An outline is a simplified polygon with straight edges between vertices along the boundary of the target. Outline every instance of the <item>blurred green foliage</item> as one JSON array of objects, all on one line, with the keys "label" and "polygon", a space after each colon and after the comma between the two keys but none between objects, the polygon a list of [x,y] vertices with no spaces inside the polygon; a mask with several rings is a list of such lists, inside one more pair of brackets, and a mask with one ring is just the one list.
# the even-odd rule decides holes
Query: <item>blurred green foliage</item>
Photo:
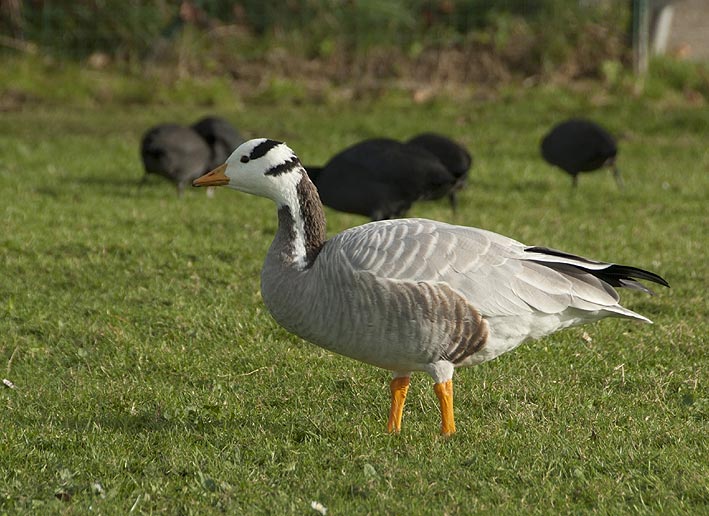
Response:
[{"label": "blurred green foliage", "polygon": [[650,64],[649,81],[649,86],[661,91],[668,90],[679,91],[690,95],[694,93],[709,99],[709,68],[705,65],[679,60],[661,56],[655,56]]},{"label": "blurred green foliage", "polygon": [[[219,77],[218,94],[198,94],[204,105],[230,94],[228,82],[243,79],[262,97],[307,96],[299,82],[310,80],[337,86],[405,78],[411,83],[499,84],[509,80],[532,77],[534,82],[561,81],[589,78],[600,80],[613,92],[642,91],[656,99],[670,92],[709,99],[709,73],[705,66],[663,58],[653,60],[649,76],[640,89],[629,69],[630,59],[629,30],[631,18],[630,2],[581,2],[566,0],[287,0],[244,0],[237,2],[222,0],[157,1],[139,0],[23,0],[14,16],[0,17],[0,30],[9,36],[0,51],[6,69],[21,66],[14,58],[18,48],[30,49],[38,55],[30,60],[35,69],[69,67],[71,62],[99,71],[109,65],[127,68],[136,77],[149,77],[157,85],[130,84],[118,91],[95,76],[78,76],[76,91],[54,92],[53,97],[71,96],[83,88],[91,99],[138,102],[175,97],[176,92],[161,92],[193,80],[200,91],[212,89],[199,84],[211,77]],[[0,81],[0,85],[46,98],[47,92],[21,73]]]},{"label": "blurred green foliage", "polygon": [[328,56],[336,49],[360,53],[374,46],[397,47],[415,55],[424,46],[463,45],[467,43],[488,44],[498,50],[513,53],[528,60],[527,66],[537,67],[564,59],[571,49],[582,43],[590,25],[601,24],[612,41],[614,34],[625,34],[630,14],[627,2],[601,2],[587,5],[565,0],[403,0],[382,2],[378,0],[243,0],[237,3],[225,0],[198,0],[179,2],[136,0],[87,0],[76,2],[45,0],[23,1],[13,32],[39,45],[44,51],[61,57],[84,58],[97,51],[118,58],[131,60],[148,58],[161,43],[172,42],[190,25],[198,27],[203,34],[227,28],[246,38],[246,53],[280,44],[295,52],[311,57]]}]

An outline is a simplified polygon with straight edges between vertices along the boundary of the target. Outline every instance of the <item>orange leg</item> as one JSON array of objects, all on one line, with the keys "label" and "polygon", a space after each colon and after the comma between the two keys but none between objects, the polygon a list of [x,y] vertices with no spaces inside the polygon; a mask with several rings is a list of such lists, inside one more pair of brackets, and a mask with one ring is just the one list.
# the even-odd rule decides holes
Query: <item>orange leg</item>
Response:
[{"label": "orange leg", "polygon": [[442,419],[441,434],[445,436],[448,436],[456,432],[455,426],[453,408],[453,386],[452,379],[445,382],[435,384],[434,389],[439,401]]},{"label": "orange leg", "polygon": [[405,400],[409,386],[410,380],[409,376],[395,377],[390,384],[390,389],[392,398],[390,411],[387,428],[389,433],[399,433],[401,426],[401,422]]}]

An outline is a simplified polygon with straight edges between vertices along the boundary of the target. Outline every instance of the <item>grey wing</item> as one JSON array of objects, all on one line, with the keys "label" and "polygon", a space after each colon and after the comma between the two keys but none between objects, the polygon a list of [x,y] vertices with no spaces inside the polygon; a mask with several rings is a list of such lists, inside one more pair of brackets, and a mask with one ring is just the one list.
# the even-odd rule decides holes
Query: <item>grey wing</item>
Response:
[{"label": "grey wing", "polygon": [[[421,219],[406,219],[367,224],[341,233],[331,241],[331,252],[335,252],[356,271],[366,271],[380,278],[392,281],[424,282],[430,284],[447,284],[466,298],[471,305],[485,317],[522,315],[534,312],[559,313],[569,308],[590,311],[606,310],[633,317],[635,313],[618,306],[619,296],[612,287],[592,274],[576,267],[573,259],[554,258],[553,267],[545,264],[538,253],[529,253],[526,246],[514,240],[492,232]],[[601,262],[593,262],[600,268],[610,266]]]}]

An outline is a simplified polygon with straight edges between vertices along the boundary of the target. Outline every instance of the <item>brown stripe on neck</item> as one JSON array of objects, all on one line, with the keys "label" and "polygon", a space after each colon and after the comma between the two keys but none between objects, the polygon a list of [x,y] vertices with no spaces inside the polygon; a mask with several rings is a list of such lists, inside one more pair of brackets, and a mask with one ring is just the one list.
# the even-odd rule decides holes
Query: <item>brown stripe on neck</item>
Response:
[{"label": "brown stripe on neck", "polygon": [[277,241],[280,245],[280,249],[285,252],[285,256],[291,257],[294,249],[294,242],[296,238],[295,221],[289,206],[285,205],[278,208],[278,219],[279,231],[277,235]]},{"label": "brown stripe on neck", "polygon": [[296,189],[300,206],[300,216],[302,217],[305,233],[306,267],[310,267],[317,257],[325,242],[326,232],[326,221],[321,201],[316,188],[307,175],[303,170],[301,179],[297,185]]}]

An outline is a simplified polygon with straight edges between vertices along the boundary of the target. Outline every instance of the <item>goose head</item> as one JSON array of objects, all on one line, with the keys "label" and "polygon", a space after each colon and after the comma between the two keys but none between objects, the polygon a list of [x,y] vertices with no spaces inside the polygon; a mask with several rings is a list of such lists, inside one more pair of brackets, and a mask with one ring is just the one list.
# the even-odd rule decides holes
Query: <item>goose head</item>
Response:
[{"label": "goose head", "polygon": [[224,186],[247,193],[268,198],[272,200],[279,206],[292,204],[297,187],[305,172],[297,156],[285,143],[265,138],[251,139],[239,146],[224,163],[212,171],[193,181],[193,186]]},{"label": "goose head", "polygon": [[324,244],[325,238],[325,218],[318,193],[296,155],[285,143],[265,138],[246,141],[236,149],[223,165],[193,181],[193,186],[224,186],[250,194],[268,198],[274,201],[278,207],[279,229],[274,244],[283,246],[283,253],[275,253],[287,257],[287,265],[292,264],[300,271],[310,267]]}]

